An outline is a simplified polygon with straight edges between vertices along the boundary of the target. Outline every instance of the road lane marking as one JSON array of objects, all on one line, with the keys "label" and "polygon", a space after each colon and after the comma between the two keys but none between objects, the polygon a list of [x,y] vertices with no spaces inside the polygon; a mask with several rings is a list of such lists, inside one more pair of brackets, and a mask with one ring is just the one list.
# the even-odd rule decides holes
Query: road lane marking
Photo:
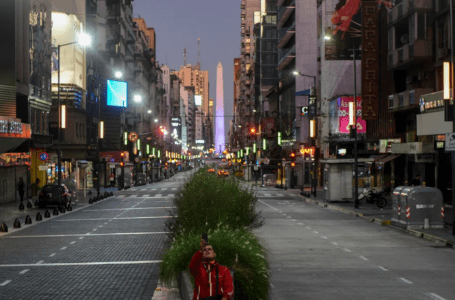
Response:
[{"label": "road lane marking", "polygon": [[296,219],[292,219],[291,221],[298,221]]},{"label": "road lane marking", "polygon": [[41,260],[37,262],[36,265],[40,265],[40,264],[44,263],[44,260]]},{"label": "road lane marking", "polygon": [[39,266],[37,267],[58,266],[79,266],[100,265],[121,265],[132,264],[130,265],[139,264],[155,264],[160,263],[163,261],[161,260],[150,260],[148,261],[125,261],[103,262],[95,262],[73,263],[57,263],[35,264],[10,264],[0,265],[0,268],[7,267],[34,267]]},{"label": "road lane marking", "polygon": [[85,237],[79,237],[80,241],[81,240]]},{"label": "road lane marking", "polygon": [[116,220],[141,219],[155,219],[168,218],[172,218],[172,216],[157,216],[155,217],[128,217],[122,218],[118,217],[110,218],[101,218],[83,219],[76,219],[58,220],[54,220],[60,222],[79,221],[87,221],[106,220]]},{"label": "road lane marking", "polygon": [[65,246],[66,247],[63,247],[59,250],[64,250],[68,248]]},{"label": "road lane marking", "polygon": [[410,281],[405,278],[398,278],[398,280],[402,281],[408,284],[412,284],[414,283]]},{"label": "road lane marking", "polygon": [[167,188],[163,188],[161,189],[162,191],[167,190]]},{"label": "road lane marking", "polygon": [[72,245],[76,243],[76,241],[74,241],[70,243]]},{"label": "road lane marking", "polygon": [[301,223],[296,223],[299,225],[303,226],[305,224]]},{"label": "road lane marking", "polygon": [[277,211],[279,210],[275,208],[266,203],[261,200],[258,201],[269,207],[276,211]]},{"label": "road lane marking", "polygon": [[57,254],[55,253],[51,253],[53,254],[49,255],[49,257],[53,257]]},{"label": "road lane marking", "polygon": [[104,226],[102,225],[97,226],[100,228]]},{"label": "road lane marking", "polygon": [[430,293],[426,294],[426,295],[433,299],[438,300],[446,300],[446,299],[434,293]]},{"label": "road lane marking", "polygon": [[[124,208],[108,209],[90,210],[83,210],[86,211],[94,212],[99,211],[120,211],[137,210],[154,209],[168,209],[175,208],[175,206],[169,206],[165,207],[145,207],[137,208],[133,207],[129,208]],[[167,202],[169,201],[164,201]]]},{"label": "road lane marking", "polygon": [[177,188],[172,188],[172,190],[177,190]]},{"label": "road lane marking", "polygon": [[284,195],[282,194],[276,194],[276,196],[284,197]]},{"label": "road lane marking", "polygon": [[30,270],[28,269],[26,269],[18,273],[20,274],[21,274],[21,275],[26,273]]},{"label": "road lane marking", "polygon": [[289,216],[285,217],[288,219],[291,219],[291,217]]},{"label": "road lane marking", "polygon": [[338,246],[338,243],[334,242],[331,242],[333,245]]},{"label": "road lane marking", "polygon": [[321,236],[322,239],[329,239],[325,236]]},{"label": "road lane marking", "polygon": [[91,230],[93,231],[97,231],[96,227],[95,229]]},{"label": "road lane marking", "polygon": [[378,268],[384,271],[388,271],[389,270],[381,266],[378,266]]},{"label": "road lane marking", "polygon": [[358,256],[361,258],[366,261],[368,261],[368,259],[363,256]]},{"label": "road lane marking", "polygon": [[154,196],[156,197],[162,197],[162,194],[158,194],[156,195]]},{"label": "road lane marking", "polygon": [[313,233],[318,234],[320,233],[316,231],[312,231],[314,232]]},{"label": "road lane marking", "polygon": [[0,286],[5,286],[11,282],[13,281],[11,280],[8,280],[4,281],[4,282],[0,284]]},{"label": "road lane marking", "polygon": [[350,250],[345,248],[344,250],[347,252],[353,252]]},{"label": "road lane marking", "polygon": [[306,229],[311,230],[311,228],[307,226]]}]

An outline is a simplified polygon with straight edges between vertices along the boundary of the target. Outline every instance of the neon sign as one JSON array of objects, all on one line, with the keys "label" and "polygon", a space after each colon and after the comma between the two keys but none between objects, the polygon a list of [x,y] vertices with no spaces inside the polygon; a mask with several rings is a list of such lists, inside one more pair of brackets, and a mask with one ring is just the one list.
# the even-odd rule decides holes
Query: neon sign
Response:
[{"label": "neon sign", "polygon": [[314,155],[315,149],[316,148],[312,147],[310,148],[304,148],[300,149],[300,152],[303,154],[301,155],[310,154],[312,156]]}]

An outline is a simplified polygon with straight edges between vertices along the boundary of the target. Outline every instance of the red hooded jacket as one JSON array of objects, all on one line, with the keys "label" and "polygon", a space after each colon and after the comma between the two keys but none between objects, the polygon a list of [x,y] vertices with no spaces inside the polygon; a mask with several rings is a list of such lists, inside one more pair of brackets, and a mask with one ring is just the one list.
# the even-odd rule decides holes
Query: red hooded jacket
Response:
[{"label": "red hooded jacket", "polygon": [[[209,268],[209,264],[202,261],[203,253],[198,250],[193,256],[189,265],[190,271],[195,280],[195,286],[193,299],[202,299],[206,297],[216,296],[216,267],[218,267],[218,294],[221,295],[227,299],[231,299],[233,295],[233,281],[229,269],[220,265],[216,262]],[[208,275],[207,269],[210,269],[210,279]]]}]

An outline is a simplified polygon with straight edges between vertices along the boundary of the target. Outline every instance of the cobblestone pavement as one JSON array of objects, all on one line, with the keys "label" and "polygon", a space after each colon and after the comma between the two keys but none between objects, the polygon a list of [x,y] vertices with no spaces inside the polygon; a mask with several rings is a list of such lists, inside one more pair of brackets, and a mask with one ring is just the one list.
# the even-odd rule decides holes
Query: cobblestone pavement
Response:
[{"label": "cobblestone pavement", "polygon": [[[172,207],[172,198],[180,186],[189,176],[191,172],[182,172],[168,180],[129,189],[125,191],[116,191],[114,196],[91,204],[87,203],[89,198],[80,197],[72,212],[61,213],[57,216],[52,215],[53,208],[48,208],[52,216],[36,222],[34,217],[38,211],[43,214],[46,209],[30,208],[20,211],[14,207],[16,203],[0,206],[0,216],[10,221],[19,218],[22,224],[21,228],[15,228],[10,224],[8,233],[0,233],[0,299],[151,299],[158,283],[160,259],[164,247],[165,235],[164,222],[169,216],[168,210]],[[25,225],[26,214],[32,215],[32,225]]]}]

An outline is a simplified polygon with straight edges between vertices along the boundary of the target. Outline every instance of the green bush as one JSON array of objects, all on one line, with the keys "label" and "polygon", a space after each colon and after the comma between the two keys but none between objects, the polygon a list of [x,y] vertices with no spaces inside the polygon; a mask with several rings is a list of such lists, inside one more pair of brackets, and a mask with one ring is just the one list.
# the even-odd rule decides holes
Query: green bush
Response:
[{"label": "green bush", "polygon": [[234,178],[230,178],[220,177],[213,173],[208,173],[206,168],[200,170],[187,182],[183,186],[177,193],[174,199],[174,209],[170,211],[171,217],[166,222],[166,227],[170,234],[171,240],[179,236],[189,232],[208,232],[208,229],[217,228],[218,224],[223,224],[234,230],[239,229],[252,229],[259,228],[263,223],[263,219],[258,212],[255,211],[255,206],[258,200],[252,189],[244,188],[240,186],[240,182]]},{"label": "green bush", "polygon": [[[216,259],[221,265],[235,269],[235,275],[234,279],[236,288],[241,287],[241,296],[236,289],[236,298],[255,299],[267,299],[269,284],[269,270],[267,256],[265,249],[259,241],[252,233],[242,229],[232,230],[230,226],[219,224],[215,230],[209,229],[208,234],[209,243],[212,245],[217,255]],[[160,271],[160,278],[166,284],[170,285],[172,281],[177,279],[180,272],[189,270],[188,267],[193,254],[199,249],[200,233],[196,232],[180,236],[174,240],[171,248],[164,253]]]}]

